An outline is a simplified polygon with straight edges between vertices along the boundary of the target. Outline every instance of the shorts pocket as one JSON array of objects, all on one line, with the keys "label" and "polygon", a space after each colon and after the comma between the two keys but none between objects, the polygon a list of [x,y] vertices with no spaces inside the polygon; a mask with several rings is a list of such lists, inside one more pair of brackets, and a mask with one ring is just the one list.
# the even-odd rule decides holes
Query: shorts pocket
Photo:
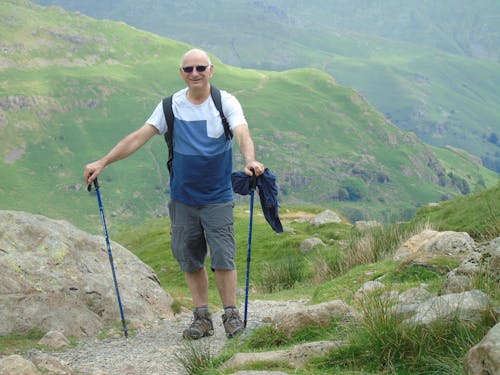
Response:
[{"label": "shorts pocket", "polygon": [[185,249],[184,226],[178,225],[172,225],[171,230],[171,245],[172,253],[175,259],[179,262],[184,262],[186,259],[185,253]]}]

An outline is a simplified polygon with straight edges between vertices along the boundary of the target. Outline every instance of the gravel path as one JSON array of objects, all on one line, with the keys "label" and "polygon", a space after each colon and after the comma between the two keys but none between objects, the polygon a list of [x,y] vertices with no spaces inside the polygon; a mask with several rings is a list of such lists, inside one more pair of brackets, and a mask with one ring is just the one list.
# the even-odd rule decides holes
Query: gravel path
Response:
[{"label": "gravel path", "polygon": [[[113,375],[117,374],[130,375],[183,375],[187,373],[179,361],[178,357],[185,349],[186,340],[182,339],[182,331],[191,323],[192,314],[189,312],[178,315],[175,319],[156,322],[149,327],[137,330],[136,334],[126,339],[122,336],[103,340],[92,338],[82,340],[75,348],[59,352],[49,353],[60,360],[72,369],[84,374],[95,375]],[[307,301],[267,301],[258,300],[249,302],[248,313],[247,332],[260,323],[263,319],[272,317],[277,312],[303,306]],[[203,345],[203,349],[209,348],[210,354],[215,355],[223,348],[227,341],[221,319],[222,310],[213,314],[215,334],[211,337],[204,338],[195,342],[195,345]],[[243,319],[243,308],[240,308],[240,313]],[[35,355],[40,352],[34,351],[30,355]]]}]

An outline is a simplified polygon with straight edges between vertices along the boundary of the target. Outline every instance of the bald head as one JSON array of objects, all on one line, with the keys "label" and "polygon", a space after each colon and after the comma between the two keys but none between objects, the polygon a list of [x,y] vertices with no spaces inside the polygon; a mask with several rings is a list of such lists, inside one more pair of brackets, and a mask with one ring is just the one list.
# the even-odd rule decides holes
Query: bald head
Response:
[{"label": "bald head", "polygon": [[205,60],[207,65],[212,65],[211,62],[210,58],[207,53],[203,50],[194,48],[188,51],[184,54],[182,58],[180,63],[180,67],[182,67],[187,59],[194,58]]}]

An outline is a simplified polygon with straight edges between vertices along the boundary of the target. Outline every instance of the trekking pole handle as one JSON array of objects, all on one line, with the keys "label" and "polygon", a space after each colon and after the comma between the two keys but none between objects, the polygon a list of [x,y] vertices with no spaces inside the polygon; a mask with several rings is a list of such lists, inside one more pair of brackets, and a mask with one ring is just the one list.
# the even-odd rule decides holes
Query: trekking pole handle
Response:
[{"label": "trekking pole handle", "polygon": [[250,179],[250,191],[254,191],[256,190],[257,182],[257,177],[255,172],[252,168],[252,175]]},{"label": "trekking pole handle", "polygon": [[[99,185],[97,177],[96,177],[93,182],[94,186],[96,190],[99,189]],[[91,192],[92,188],[92,184],[93,183],[89,184],[87,188],[88,192]]]}]

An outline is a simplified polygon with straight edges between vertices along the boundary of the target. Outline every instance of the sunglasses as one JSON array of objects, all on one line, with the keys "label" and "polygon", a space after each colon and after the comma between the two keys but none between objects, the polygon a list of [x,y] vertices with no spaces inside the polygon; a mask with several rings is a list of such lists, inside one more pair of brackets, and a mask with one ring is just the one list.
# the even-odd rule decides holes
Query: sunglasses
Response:
[{"label": "sunglasses", "polygon": [[211,66],[209,65],[199,65],[195,66],[188,66],[182,67],[183,72],[186,73],[192,73],[195,68],[197,72],[202,72],[207,71],[205,70]]}]

